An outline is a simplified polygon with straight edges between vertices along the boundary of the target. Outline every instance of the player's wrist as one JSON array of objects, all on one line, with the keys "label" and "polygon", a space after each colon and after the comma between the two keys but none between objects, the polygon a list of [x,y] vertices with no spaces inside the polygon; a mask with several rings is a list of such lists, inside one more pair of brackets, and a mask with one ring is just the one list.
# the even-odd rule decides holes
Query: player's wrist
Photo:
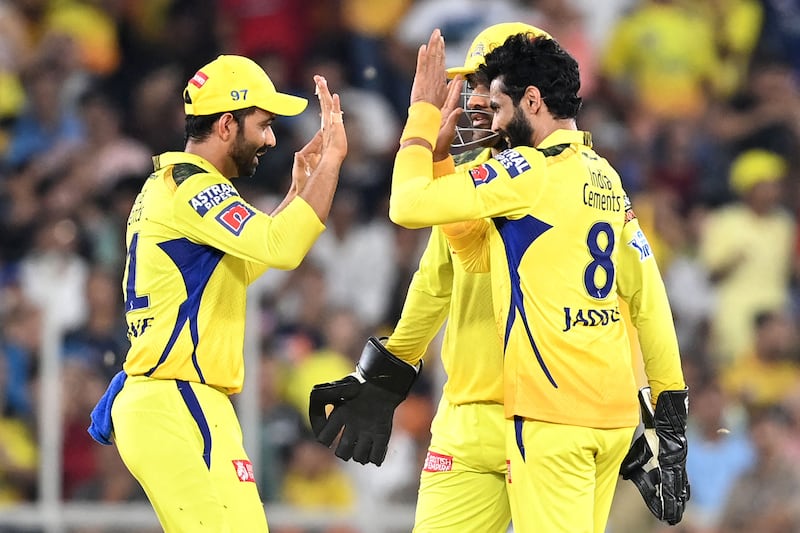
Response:
[{"label": "player's wrist", "polygon": [[420,139],[424,141],[433,148],[435,147],[441,121],[441,110],[429,102],[416,102],[409,107],[408,114],[408,118],[400,139],[401,144],[412,139]]}]

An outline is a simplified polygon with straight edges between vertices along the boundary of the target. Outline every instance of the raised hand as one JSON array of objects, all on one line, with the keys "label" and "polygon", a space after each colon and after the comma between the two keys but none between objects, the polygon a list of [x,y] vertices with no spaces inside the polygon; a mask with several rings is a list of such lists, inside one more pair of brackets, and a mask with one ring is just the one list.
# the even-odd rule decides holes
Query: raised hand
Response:
[{"label": "raised hand", "polygon": [[315,75],[316,93],[320,102],[321,114],[321,124],[320,131],[322,139],[321,152],[328,154],[340,160],[344,159],[348,148],[346,134],[344,127],[339,95],[335,93],[331,94],[327,85],[327,81],[323,76]]},{"label": "raised hand", "polygon": [[432,104],[441,109],[447,100],[448,90],[446,81],[445,62],[445,48],[444,39],[438,28],[433,31],[427,44],[421,45],[418,54],[416,70],[414,80],[412,85],[410,103],[427,102]]},{"label": "raised hand", "polygon": [[463,111],[459,101],[462,92],[463,84],[463,78],[458,75],[448,83],[447,88],[448,90],[446,99],[441,109],[442,115],[442,121],[433,154],[434,161],[441,161],[449,156],[450,148],[455,136],[456,123]]}]

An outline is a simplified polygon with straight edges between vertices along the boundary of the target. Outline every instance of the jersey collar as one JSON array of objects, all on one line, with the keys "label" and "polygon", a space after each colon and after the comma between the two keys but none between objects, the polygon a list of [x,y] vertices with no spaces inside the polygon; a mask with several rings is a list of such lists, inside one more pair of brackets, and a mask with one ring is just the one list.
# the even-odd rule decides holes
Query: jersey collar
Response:
[{"label": "jersey collar", "polygon": [[588,147],[592,147],[591,133],[587,131],[558,129],[553,132],[544,139],[536,148],[541,150],[553,146],[564,144],[574,144],[583,145]]},{"label": "jersey collar", "polygon": [[152,157],[155,171],[157,171],[165,167],[181,163],[191,163],[201,168],[208,173],[221,174],[213,165],[203,158],[194,154],[183,152],[166,152]]}]

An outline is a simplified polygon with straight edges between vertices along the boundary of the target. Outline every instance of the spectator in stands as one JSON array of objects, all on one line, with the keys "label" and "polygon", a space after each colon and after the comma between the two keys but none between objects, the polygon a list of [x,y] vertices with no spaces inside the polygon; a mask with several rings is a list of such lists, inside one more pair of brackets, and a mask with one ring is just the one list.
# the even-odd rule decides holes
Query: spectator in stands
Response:
[{"label": "spectator in stands", "polygon": [[709,213],[700,241],[700,258],[708,270],[716,291],[717,307],[712,319],[711,330],[713,348],[720,364],[728,366],[753,340],[753,315],[765,309],[777,309],[787,304],[788,300],[796,231],[794,218],[782,205],[782,182],[788,171],[787,162],[777,154],[761,150],[749,150],[738,156],[732,164],[729,175],[730,188],[738,195],[738,201]]},{"label": "spectator in stands", "polygon": [[719,530],[728,533],[786,533],[800,530],[800,477],[796,464],[788,460],[786,454],[786,443],[789,422],[786,411],[776,404],[751,410],[749,418],[749,433],[756,452],[756,460],[753,466],[738,478],[732,490],[721,515]]},{"label": "spectator in stands", "polygon": [[122,367],[122,362],[129,346],[126,333],[127,328],[121,311],[120,294],[120,278],[102,269],[94,269],[89,274],[86,284],[85,298],[87,303],[87,317],[84,323],[65,334],[62,350],[63,358],[79,360],[101,375],[105,381],[109,381]]},{"label": "spectator in stands", "polygon": [[[5,507],[11,504],[34,500],[37,481],[37,447],[33,433],[24,419],[9,406],[4,395],[0,394],[0,507]],[[0,346],[0,391],[7,390],[9,383],[8,361]]]},{"label": "spectator in stands", "polygon": [[723,369],[721,373],[721,379],[725,392],[736,400],[748,405],[762,406],[779,403],[785,396],[800,385],[800,347],[795,319],[783,308],[756,313],[753,321],[755,333],[753,344],[735,359],[731,366]]},{"label": "spectator in stands", "polygon": [[692,499],[684,519],[685,525],[714,529],[721,520],[724,505],[736,479],[755,462],[754,451],[746,427],[735,420],[735,404],[724,394],[714,374],[708,374],[699,381],[692,384],[693,398],[687,434],[692,443],[687,457],[687,473],[692,484]]}]

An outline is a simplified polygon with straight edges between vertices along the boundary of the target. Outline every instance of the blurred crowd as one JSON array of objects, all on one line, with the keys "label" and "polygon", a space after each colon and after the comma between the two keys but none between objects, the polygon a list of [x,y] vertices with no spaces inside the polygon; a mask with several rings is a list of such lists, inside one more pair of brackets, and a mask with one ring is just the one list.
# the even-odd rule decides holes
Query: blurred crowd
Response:
[{"label": "blurred crowd", "polygon": [[[327,229],[296,272],[270,271],[251,288],[257,303],[260,368],[247,368],[260,379],[261,450],[257,450],[261,491],[266,502],[346,511],[371,502],[413,503],[442,377],[428,371],[398,411],[389,457],[381,470],[344,463],[310,439],[305,413],[311,385],[350,373],[367,336],[392,331],[428,233],[396,227],[387,218],[387,202],[392,163],[406,112],[418,46],[439,26],[446,38],[448,67],[461,63],[472,37],[492,23],[517,20],[540,26],[580,61],[584,104],[577,125],[592,132],[595,148],[617,168],[656,255],[672,304],[691,396],[689,471],[693,495],[680,530],[685,533],[800,532],[800,525],[800,311],[800,2],[775,0],[604,0],[602,7],[590,0],[49,0],[0,0],[0,507],[37,499],[37,420],[44,409],[58,409],[63,417],[63,500],[105,502],[143,501],[145,496],[112,449],[95,444],[86,432],[89,412],[124,359],[128,334],[120,300],[128,210],[152,167],[151,155],[183,148],[183,88],[196,69],[221,53],[246,54],[262,64],[280,90],[312,97],[313,73],[326,75],[330,87],[341,95],[350,146]],[[267,211],[278,203],[289,186],[292,156],[319,127],[313,99],[306,114],[274,122],[278,145],[263,158],[254,177],[235,182],[243,196]],[[64,397],[60,406],[41,406],[37,395],[43,332],[50,327],[60,341]],[[615,501],[608,533],[659,532],[631,484],[622,485]],[[436,346],[429,357],[435,370]]]}]

